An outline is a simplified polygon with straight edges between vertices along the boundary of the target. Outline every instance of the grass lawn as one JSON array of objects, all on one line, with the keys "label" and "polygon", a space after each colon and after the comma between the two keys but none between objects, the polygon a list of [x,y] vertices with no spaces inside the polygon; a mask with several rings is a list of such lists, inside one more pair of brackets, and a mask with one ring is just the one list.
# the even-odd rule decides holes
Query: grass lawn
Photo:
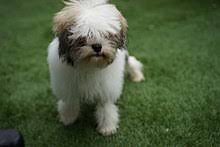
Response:
[{"label": "grass lawn", "polygon": [[92,106],[85,105],[82,114],[76,124],[66,128],[57,120],[56,101],[50,90],[48,68],[46,59],[47,53],[47,46],[54,36],[51,30],[53,14],[61,9],[63,5],[60,0],[0,0],[0,7],[0,96],[0,128],[15,128],[23,133],[27,147],[54,147],[87,146],[95,147],[100,146],[129,146],[133,147],[154,146],[205,146],[220,146],[220,2],[216,0],[122,0],[112,0],[126,17],[129,23],[128,43],[129,51],[144,63],[145,81],[138,84],[126,80],[123,94],[117,104],[120,109],[121,119],[119,132],[115,135],[110,137],[102,137],[95,131],[95,121],[92,113],[87,113],[94,110]]}]

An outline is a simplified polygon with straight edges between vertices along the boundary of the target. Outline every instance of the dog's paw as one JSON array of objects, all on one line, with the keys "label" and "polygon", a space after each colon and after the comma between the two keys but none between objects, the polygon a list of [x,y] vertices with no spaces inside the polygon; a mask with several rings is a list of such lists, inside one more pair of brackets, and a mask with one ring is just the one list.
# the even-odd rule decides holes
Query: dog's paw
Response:
[{"label": "dog's paw", "polygon": [[75,117],[70,116],[72,117],[70,117],[62,115],[62,117],[61,115],[59,120],[62,124],[63,123],[64,126],[68,126],[72,124],[76,121],[77,118]]},{"label": "dog's paw", "polygon": [[109,126],[111,127],[108,126],[106,127],[99,127],[98,126],[97,131],[104,136],[107,136],[115,134],[117,132],[117,128],[119,127],[115,126],[117,127],[113,126]]}]

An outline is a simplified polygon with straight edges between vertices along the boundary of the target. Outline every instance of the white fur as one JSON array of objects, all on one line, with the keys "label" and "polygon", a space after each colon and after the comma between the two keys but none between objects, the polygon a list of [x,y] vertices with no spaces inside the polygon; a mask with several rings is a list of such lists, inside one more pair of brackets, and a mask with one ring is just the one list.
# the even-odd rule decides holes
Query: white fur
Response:
[{"label": "white fur", "polygon": [[93,7],[99,5],[106,4],[110,1],[108,0],[70,0],[66,2],[64,2],[68,5],[72,5],[74,3],[75,4],[79,4],[83,5],[83,6],[88,8]]},{"label": "white fur", "polygon": [[106,136],[116,132],[116,131],[118,127],[119,118],[118,109],[113,103],[109,102],[103,104],[99,104],[97,105],[96,114],[96,118],[99,123],[97,128],[100,133]]},{"label": "white fur", "polygon": [[59,100],[58,103],[58,111],[60,114],[60,120],[64,125],[68,125],[74,122],[77,118],[79,114],[80,106],[79,99],[75,98],[76,99],[68,100]]},{"label": "white fur", "polygon": [[53,92],[59,100],[58,105],[58,110],[60,114],[60,118],[62,122],[66,125],[73,123],[76,119],[79,113],[79,101],[84,102],[98,102],[96,116],[98,123],[98,130],[104,135],[108,135],[116,132],[118,125],[118,114],[116,105],[114,104],[121,94],[123,86],[124,79],[125,59],[126,51],[118,50],[116,57],[113,63],[103,69],[77,66],[73,67],[68,65],[59,58],[58,51],[58,47],[59,43],[58,38],[55,38],[49,46],[48,51],[48,60],[50,73],[51,83],[51,87]]},{"label": "white fur", "polygon": [[115,6],[110,4],[104,4],[108,1],[106,0],[82,0],[80,1],[72,0],[72,2],[68,3],[69,7],[69,9],[73,8],[73,9],[77,7],[78,12],[79,11],[77,16],[76,17],[76,24],[75,26],[71,28],[71,32],[75,33],[74,34],[73,38],[74,37],[78,38],[80,36],[84,36],[91,37],[95,36],[95,38],[101,38],[103,34],[110,33],[115,34],[121,30],[121,25],[119,19],[119,13]]},{"label": "white fur", "polygon": [[137,82],[139,82],[145,79],[143,74],[142,71],[143,66],[141,62],[137,60],[134,56],[129,56],[128,60],[127,69],[128,72],[132,80],[132,81]]},{"label": "white fur", "polygon": [[85,101],[94,102],[97,97],[101,101],[106,102],[106,96],[109,101],[115,102],[120,95],[122,90],[122,86],[124,74],[125,58],[125,51],[118,50],[117,56],[113,63],[107,67],[103,69],[96,68],[87,66],[85,67],[78,66],[74,67],[68,65],[59,58],[58,53],[58,45],[59,43],[56,37],[49,46],[48,55],[48,59],[49,67],[51,75],[51,81],[53,92],[61,98],[65,97],[65,99],[72,99],[73,96],[84,100]]}]

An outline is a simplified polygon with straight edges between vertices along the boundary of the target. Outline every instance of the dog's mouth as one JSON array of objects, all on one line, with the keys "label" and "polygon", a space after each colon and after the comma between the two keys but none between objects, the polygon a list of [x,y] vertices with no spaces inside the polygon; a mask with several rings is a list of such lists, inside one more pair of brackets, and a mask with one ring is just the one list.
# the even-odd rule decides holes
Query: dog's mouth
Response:
[{"label": "dog's mouth", "polygon": [[92,55],[91,56],[91,57],[98,58],[105,58],[105,54],[104,54],[100,52],[101,53],[95,53]]}]

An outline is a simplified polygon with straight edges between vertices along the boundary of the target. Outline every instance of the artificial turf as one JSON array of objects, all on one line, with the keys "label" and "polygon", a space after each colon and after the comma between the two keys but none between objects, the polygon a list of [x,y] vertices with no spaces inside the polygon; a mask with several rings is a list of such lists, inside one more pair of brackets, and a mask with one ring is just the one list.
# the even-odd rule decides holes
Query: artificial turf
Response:
[{"label": "artificial turf", "polygon": [[126,80],[123,94],[117,104],[120,109],[121,118],[120,127],[117,134],[110,137],[102,137],[95,131],[95,122],[92,111],[93,106],[85,105],[82,114],[77,122],[69,127],[65,127],[57,120],[56,101],[50,90],[48,68],[46,59],[47,53],[47,46],[54,36],[51,30],[53,14],[61,9],[63,5],[60,0],[0,0],[0,109],[0,128],[14,128],[22,132],[27,147],[42,147],[97,146],[165,146],[220,146],[220,2],[216,0],[119,0],[113,1],[126,17],[129,24],[128,43],[129,51],[144,63],[145,81],[139,84]]}]

